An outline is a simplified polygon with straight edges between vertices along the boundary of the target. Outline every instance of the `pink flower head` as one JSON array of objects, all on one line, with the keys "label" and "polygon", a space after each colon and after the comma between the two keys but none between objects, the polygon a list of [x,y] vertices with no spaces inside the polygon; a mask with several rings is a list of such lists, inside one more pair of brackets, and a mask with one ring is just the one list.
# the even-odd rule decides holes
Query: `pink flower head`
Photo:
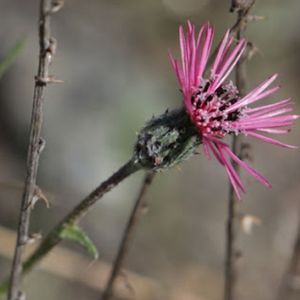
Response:
[{"label": "pink flower head", "polygon": [[201,136],[205,155],[209,158],[213,154],[218,161],[225,169],[238,198],[242,198],[240,192],[245,192],[245,186],[231,164],[231,159],[264,185],[270,187],[269,181],[234,154],[228,145],[221,140],[228,134],[244,134],[272,144],[288,148],[297,148],[287,144],[285,144],[263,134],[281,134],[289,132],[289,128],[298,115],[287,114],[292,111],[290,98],[272,104],[251,108],[247,106],[265,98],[278,90],[280,86],[269,87],[278,76],[275,74],[260,84],[245,96],[240,97],[237,87],[231,82],[225,82],[246,48],[246,41],[243,39],[234,44],[234,38],[230,36],[230,30],[226,32],[220,44],[208,75],[204,76],[213,41],[214,29],[207,23],[200,30],[197,36],[195,36],[195,26],[188,21],[186,35],[181,25],[179,31],[181,61],[176,60],[170,52],[170,60],[183,94],[184,105],[191,120],[198,130]]}]

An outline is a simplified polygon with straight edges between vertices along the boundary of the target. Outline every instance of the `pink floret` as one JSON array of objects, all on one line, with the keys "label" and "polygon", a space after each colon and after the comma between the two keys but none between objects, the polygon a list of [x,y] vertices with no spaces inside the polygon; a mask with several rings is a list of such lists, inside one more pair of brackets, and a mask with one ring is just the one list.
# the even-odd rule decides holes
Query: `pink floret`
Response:
[{"label": "pink floret", "polygon": [[232,82],[226,82],[227,78],[244,52],[247,44],[243,38],[236,44],[228,29],[221,41],[218,48],[208,75],[205,74],[213,42],[214,30],[209,23],[205,24],[196,36],[195,26],[188,20],[186,34],[182,26],[179,27],[179,37],[181,58],[177,61],[169,51],[170,61],[183,95],[183,101],[187,112],[202,138],[205,157],[210,158],[212,153],[219,163],[224,167],[238,198],[241,199],[241,192],[247,191],[238,174],[233,167],[231,161],[233,161],[264,185],[271,188],[269,181],[234,154],[228,145],[221,140],[228,134],[243,134],[271,144],[288,148],[298,148],[284,143],[263,134],[285,134],[289,132],[294,120],[298,119],[299,115],[292,114],[292,104],[289,98],[271,104],[254,107],[248,107],[279,91],[280,86],[270,87],[279,74],[274,74],[260,84],[244,97],[239,97],[239,92]]}]

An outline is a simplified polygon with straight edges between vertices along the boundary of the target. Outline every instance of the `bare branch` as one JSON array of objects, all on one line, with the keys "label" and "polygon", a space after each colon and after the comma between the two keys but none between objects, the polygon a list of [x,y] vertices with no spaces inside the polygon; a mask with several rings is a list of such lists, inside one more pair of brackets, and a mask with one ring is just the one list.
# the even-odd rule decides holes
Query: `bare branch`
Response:
[{"label": "bare branch", "polygon": [[[224,275],[225,279],[224,294],[224,300],[234,300],[234,290],[236,275],[235,261],[240,252],[237,249],[235,244],[236,238],[236,228],[237,216],[238,214],[236,205],[237,201],[233,187],[229,182],[228,212],[226,231],[226,243],[225,266]],[[232,28],[231,31],[236,33],[237,40],[243,39],[246,28],[249,13],[255,2],[255,0],[232,0],[232,3],[230,11],[237,11],[237,21]],[[245,59],[241,59],[237,64],[236,69],[236,85],[239,91],[241,97],[245,95],[246,83],[247,79],[246,72]],[[232,151],[238,155],[242,152],[241,145],[241,138],[234,135],[232,142]],[[237,173],[239,173],[238,165],[232,160],[232,164]]]},{"label": "bare branch", "polygon": [[53,3],[49,0],[40,0],[39,25],[39,41],[40,49],[38,69],[37,75],[35,79],[35,85],[33,99],[32,115],[31,117],[29,143],[27,158],[27,171],[21,205],[18,228],[18,232],[14,256],[11,273],[8,295],[8,300],[14,300],[18,299],[20,295],[23,295],[20,290],[20,282],[22,271],[22,259],[25,245],[29,239],[29,234],[28,234],[30,219],[31,205],[30,205],[35,193],[37,173],[41,151],[41,132],[43,117],[44,90],[48,82],[49,76],[49,69],[54,53],[55,55],[56,44],[50,33],[50,18],[52,11],[51,11]]}]

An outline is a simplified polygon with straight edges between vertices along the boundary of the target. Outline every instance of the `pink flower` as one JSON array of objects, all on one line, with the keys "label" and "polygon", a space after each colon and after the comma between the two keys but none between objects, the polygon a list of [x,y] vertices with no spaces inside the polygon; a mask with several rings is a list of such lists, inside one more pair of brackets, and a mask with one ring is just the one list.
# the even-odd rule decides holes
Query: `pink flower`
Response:
[{"label": "pink flower", "polygon": [[288,148],[297,148],[294,146],[285,144],[263,134],[283,134],[289,132],[293,121],[300,116],[287,113],[292,111],[290,98],[275,103],[252,108],[247,106],[268,97],[278,90],[280,86],[269,87],[278,76],[275,74],[260,84],[245,96],[240,97],[237,87],[231,82],[225,81],[242,55],[246,47],[246,43],[244,39],[236,43],[228,30],[220,43],[209,74],[205,78],[205,71],[211,50],[214,33],[213,28],[208,24],[203,25],[195,38],[195,26],[188,21],[188,28],[186,34],[180,25],[179,31],[181,60],[177,60],[169,53],[171,63],[183,94],[184,105],[191,120],[198,130],[202,138],[204,153],[209,159],[213,155],[225,169],[238,198],[242,198],[240,192],[245,192],[245,186],[231,164],[231,160],[235,162],[265,186],[271,187],[269,181],[251,167],[236,156],[222,139],[229,134],[242,134],[256,138],[272,144]]}]

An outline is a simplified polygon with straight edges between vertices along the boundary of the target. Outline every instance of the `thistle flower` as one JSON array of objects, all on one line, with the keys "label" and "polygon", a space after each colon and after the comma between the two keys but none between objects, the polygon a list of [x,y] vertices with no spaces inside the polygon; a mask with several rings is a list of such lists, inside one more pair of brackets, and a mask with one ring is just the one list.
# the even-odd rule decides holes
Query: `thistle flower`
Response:
[{"label": "thistle flower", "polygon": [[225,169],[238,198],[241,199],[241,192],[245,192],[245,187],[238,174],[233,167],[231,161],[233,161],[249,173],[257,180],[267,187],[271,187],[269,181],[231,151],[230,147],[222,140],[225,136],[242,134],[276,145],[288,148],[297,148],[264,135],[268,134],[280,134],[289,133],[292,122],[300,116],[287,113],[292,111],[290,99],[285,99],[273,104],[258,106],[253,108],[248,106],[269,96],[278,91],[279,86],[270,87],[278,75],[274,74],[255,88],[245,96],[240,96],[237,87],[231,82],[226,80],[245,50],[247,44],[244,39],[234,44],[234,38],[230,36],[230,30],[226,32],[216,52],[209,74],[205,76],[208,61],[213,41],[214,30],[208,23],[203,26],[195,37],[195,26],[188,21],[186,35],[181,25],[179,31],[181,60],[177,60],[169,53],[170,60],[182,92],[185,109],[202,140],[204,155],[210,159],[212,154]]}]

